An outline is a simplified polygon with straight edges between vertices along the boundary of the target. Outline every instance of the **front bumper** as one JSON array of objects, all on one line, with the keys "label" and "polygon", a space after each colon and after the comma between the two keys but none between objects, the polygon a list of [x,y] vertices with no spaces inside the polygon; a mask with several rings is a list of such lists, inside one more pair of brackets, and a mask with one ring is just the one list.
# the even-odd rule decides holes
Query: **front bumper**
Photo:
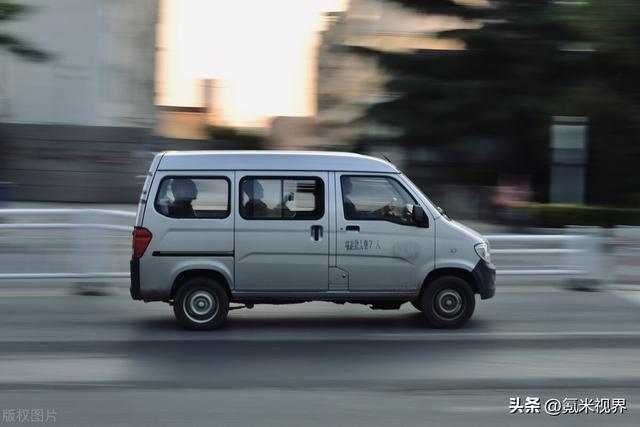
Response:
[{"label": "front bumper", "polygon": [[493,297],[495,294],[495,285],[496,269],[494,265],[481,259],[478,262],[472,271],[474,277],[478,288],[481,299],[487,299]]}]

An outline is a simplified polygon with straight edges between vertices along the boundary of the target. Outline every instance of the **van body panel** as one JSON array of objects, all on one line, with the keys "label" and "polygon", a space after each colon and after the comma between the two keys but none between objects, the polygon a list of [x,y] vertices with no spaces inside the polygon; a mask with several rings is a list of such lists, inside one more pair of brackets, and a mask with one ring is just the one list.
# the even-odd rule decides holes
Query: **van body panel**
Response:
[{"label": "van body panel", "polygon": [[367,179],[383,178],[397,181],[416,200],[416,195],[407,185],[399,180],[399,174],[384,174],[335,172],[336,190],[334,197],[337,208],[336,213],[337,223],[336,266],[348,272],[349,281],[348,288],[352,292],[373,291],[406,291],[413,292],[419,290],[426,276],[434,267],[434,253],[435,227],[420,228],[414,225],[400,224],[383,220],[355,219],[346,219],[343,207],[342,177],[349,177]]},{"label": "van body panel", "polygon": [[231,213],[234,207],[232,198],[229,202],[230,213],[224,218],[173,218],[159,212],[154,205],[158,190],[164,178],[181,177],[189,178],[196,177],[203,179],[223,179],[227,181],[229,188],[229,194],[233,194],[233,183],[235,174],[231,172],[219,172],[199,172],[195,174],[191,172],[157,172],[150,191],[154,196],[148,202],[145,211],[144,226],[152,231],[153,237],[147,251],[156,252],[228,252],[234,250],[234,217]]},{"label": "van body panel", "polygon": [[229,214],[224,218],[172,218],[158,211],[155,205],[158,197],[158,190],[165,178],[180,177],[188,178],[197,177],[201,179],[224,180],[229,184],[228,195],[233,194],[234,172],[218,171],[169,171],[157,171],[150,188],[150,195],[144,209],[143,226],[152,232],[152,239],[139,263],[141,282],[140,295],[157,298],[161,295],[167,298],[175,277],[190,264],[194,268],[209,268],[219,270],[222,274],[227,276],[231,287],[233,283],[234,219],[232,213],[234,206],[233,199],[228,200]]},{"label": "van body panel", "polygon": [[149,300],[169,300],[171,296],[172,285],[176,279],[181,273],[193,270],[208,270],[219,273],[225,278],[229,285],[230,289],[233,289],[233,260],[232,256],[224,257],[171,256],[163,257],[153,256],[154,262],[147,262],[140,265],[140,276],[144,277],[143,284],[139,289],[140,299]]},{"label": "van body panel", "polygon": [[165,153],[161,153],[154,156],[149,169],[146,176],[141,193],[136,214],[135,226],[141,226],[143,222],[143,219],[145,208],[155,173],[161,160]]},{"label": "van body panel", "polygon": [[433,222],[437,225],[437,242],[435,256],[435,268],[461,268],[467,271],[471,272],[475,267],[480,258],[476,253],[474,246],[479,243],[485,243],[487,242],[482,235],[459,223],[445,218],[443,215]]},{"label": "van body panel", "polygon": [[221,257],[176,257],[166,259],[171,265],[169,277],[169,281],[172,285],[176,278],[182,273],[194,270],[210,270],[221,274],[226,280],[229,286],[230,290],[234,290],[234,284],[233,280],[234,274],[234,264],[232,256],[223,256]]},{"label": "van body panel", "polygon": [[436,269],[453,268],[461,269],[466,271],[471,272],[477,263],[477,261],[474,263],[470,261],[465,260],[461,260],[453,256],[449,257],[442,257],[442,256],[436,259]]},{"label": "van body panel", "polygon": [[380,291],[364,292],[339,291],[317,292],[277,292],[277,293],[265,291],[260,292],[256,291],[248,292],[236,291],[233,294],[233,300],[237,302],[248,303],[296,303],[314,301],[326,301],[340,303],[352,303],[369,304],[375,302],[380,302],[395,301],[404,302],[414,300],[419,294],[419,292],[413,291],[390,291],[386,292]]},{"label": "van body panel", "polygon": [[329,268],[329,291],[348,291],[349,277],[348,271],[333,266]]},{"label": "van body panel", "polygon": [[[240,189],[243,179],[257,179],[274,182],[279,179],[287,179],[291,180],[307,178],[321,180],[323,189],[323,208],[322,217],[318,219],[253,219],[243,218],[238,209],[235,210],[235,291],[263,291],[267,290],[275,292],[328,291],[329,279],[329,208],[326,202],[329,191],[328,173],[317,171],[290,172],[237,171],[235,188]],[[314,235],[314,227],[319,227],[321,233],[316,241]],[[236,190],[236,197],[241,197],[240,192]]]},{"label": "van body panel", "polygon": [[306,171],[313,170],[399,173],[396,167],[386,161],[353,153],[334,153],[328,152],[294,151],[183,151],[181,152],[169,152],[162,159],[158,167],[159,170],[175,170],[179,171],[196,170],[222,170],[233,171],[242,170],[265,171]]}]

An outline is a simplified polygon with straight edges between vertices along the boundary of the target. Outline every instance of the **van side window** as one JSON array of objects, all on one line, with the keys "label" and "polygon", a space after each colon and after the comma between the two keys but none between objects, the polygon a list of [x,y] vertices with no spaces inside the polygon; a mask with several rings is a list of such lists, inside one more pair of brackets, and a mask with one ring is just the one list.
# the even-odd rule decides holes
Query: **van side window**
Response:
[{"label": "van side window", "polygon": [[155,203],[156,210],[163,215],[173,218],[225,218],[230,214],[229,203],[229,182],[226,178],[184,177],[165,177],[160,184]]},{"label": "van side window", "polygon": [[415,200],[397,180],[387,177],[357,176],[342,176],[341,180],[344,216],[348,220],[384,220],[409,225],[413,225],[412,214],[413,205],[417,204]]},{"label": "van side window", "polygon": [[323,182],[320,178],[308,177],[283,178],[277,177],[244,177],[240,184],[240,213],[243,218],[250,219],[312,220],[322,218],[324,214],[324,189]]}]

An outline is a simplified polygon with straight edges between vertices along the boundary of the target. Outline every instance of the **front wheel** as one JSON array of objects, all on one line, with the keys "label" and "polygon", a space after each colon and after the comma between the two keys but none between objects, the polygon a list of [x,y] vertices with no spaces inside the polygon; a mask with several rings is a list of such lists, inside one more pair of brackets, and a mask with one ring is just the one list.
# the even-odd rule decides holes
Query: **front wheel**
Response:
[{"label": "front wheel", "polygon": [[229,306],[229,299],[224,287],[212,279],[206,278],[194,278],[184,283],[175,294],[173,307],[175,315],[181,326],[190,330],[206,330],[215,329],[221,326],[225,321],[227,317]]},{"label": "front wheel", "polygon": [[435,280],[427,286],[421,298],[421,307],[428,323],[435,328],[446,329],[453,329],[458,328],[465,324],[472,315],[475,308],[475,299],[473,291],[470,285],[464,280],[460,278],[452,276],[445,276]]}]

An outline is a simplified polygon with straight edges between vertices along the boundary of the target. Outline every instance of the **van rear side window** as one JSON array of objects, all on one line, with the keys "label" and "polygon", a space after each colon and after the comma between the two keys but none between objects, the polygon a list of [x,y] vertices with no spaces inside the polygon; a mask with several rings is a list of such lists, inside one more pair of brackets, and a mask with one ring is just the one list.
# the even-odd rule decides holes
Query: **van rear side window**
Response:
[{"label": "van rear side window", "polygon": [[230,212],[229,202],[230,186],[228,179],[219,177],[165,177],[160,184],[155,203],[155,209],[164,216],[175,218],[226,218]]},{"label": "van rear side window", "polygon": [[289,177],[285,178],[273,177],[244,177],[240,185],[240,213],[243,218],[251,220],[265,219],[300,220],[314,220],[324,217],[324,190],[323,181],[316,177]]}]

